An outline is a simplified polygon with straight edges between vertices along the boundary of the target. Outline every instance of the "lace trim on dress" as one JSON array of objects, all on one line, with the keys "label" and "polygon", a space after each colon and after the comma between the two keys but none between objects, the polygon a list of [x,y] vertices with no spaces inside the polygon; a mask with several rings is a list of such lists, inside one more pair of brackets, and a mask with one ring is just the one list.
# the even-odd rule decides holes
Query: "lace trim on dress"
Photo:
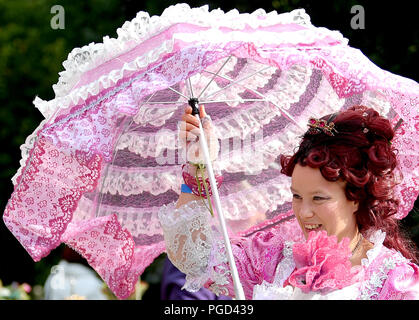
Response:
[{"label": "lace trim on dress", "polygon": [[220,245],[217,242],[216,235],[211,225],[212,223],[210,214],[204,205],[196,201],[192,201],[175,210],[174,204],[163,206],[159,212],[159,218],[163,229],[167,252],[168,256],[172,262],[178,269],[186,274],[186,281],[182,289],[194,292],[199,290],[210,278],[221,284],[226,284],[225,276],[227,272],[217,273],[213,272],[211,267],[219,263],[223,263],[224,260]]},{"label": "lace trim on dress", "polygon": [[216,239],[218,239],[214,244],[210,259],[209,268],[209,277],[213,282],[208,288],[218,296],[221,295],[229,296],[229,292],[226,286],[229,284],[230,279],[231,275],[231,271],[229,267],[224,241],[221,240],[221,235],[217,230],[213,230],[217,235]]},{"label": "lace trim on dress", "polygon": [[368,238],[370,242],[374,244],[373,248],[372,248],[366,252],[367,258],[362,259],[360,264],[364,267],[368,267],[372,262],[378,255],[383,247],[383,243],[385,239],[386,235],[386,233],[381,230],[377,230],[371,234]]},{"label": "lace trim on dress", "polygon": [[[397,255],[390,255],[383,259],[376,271],[372,272],[367,280],[363,281],[360,294],[358,299],[367,300],[378,299],[382,287],[385,281],[388,277],[389,272],[396,267],[396,263],[405,260]],[[370,237],[369,240],[374,243],[374,247],[366,252],[367,258],[362,259],[361,264],[366,270],[379,255],[384,246],[383,245],[386,235],[386,233],[380,230],[376,230]]]},{"label": "lace trim on dress", "polygon": [[388,278],[388,274],[390,270],[394,269],[396,266],[395,260],[393,257],[389,257],[384,259],[381,266],[378,271],[372,273],[371,277],[367,281],[363,283],[363,288],[360,294],[360,299],[365,300],[370,300],[378,298],[380,292],[380,288],[382,288],[384,281]]}]

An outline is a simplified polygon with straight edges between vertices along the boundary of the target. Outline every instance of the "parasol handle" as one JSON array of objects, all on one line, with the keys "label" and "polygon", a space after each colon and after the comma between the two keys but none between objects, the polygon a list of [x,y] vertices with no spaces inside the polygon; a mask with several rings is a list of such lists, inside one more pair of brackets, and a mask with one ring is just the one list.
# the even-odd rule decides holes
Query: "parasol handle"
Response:
[{"label": "parasol handle", "polygon": [[[199,116],[198,103],[198,99],[192,98],[188,101],[192,109],[192,114],[199,120],[200,140],[201,149],[203,152],[211,187],[216,209],[218,213],[218,215],[226,248],[227,256],[230,265],[234,287],[236,299],[239,300],[245,300],[244,291],[239,278],[237,268],[234,259],[231,246],[230,240],[227,231],[224,215],[222,211],[217,185],[213,169],[211,162],[207,143],[203,127]],[[197,112],[194,115],[194,110]]]},{"label": "parasol handle", "polygon": [[188,104],[191,106],[192,110],[192,115],[197,116],[195,115],[199,115],[199,110],[197,106],[198,106],[198,99],[196,98],[191,98],[188,100]]}]

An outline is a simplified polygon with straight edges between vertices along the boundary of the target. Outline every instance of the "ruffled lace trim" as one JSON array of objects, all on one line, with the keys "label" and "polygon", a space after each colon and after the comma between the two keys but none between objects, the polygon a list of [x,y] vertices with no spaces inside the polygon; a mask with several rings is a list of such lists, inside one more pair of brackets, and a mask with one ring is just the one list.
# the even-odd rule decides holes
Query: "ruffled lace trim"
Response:
[{"label": "ruffled lace trim", "polygon": [[157,168],[151,167],[137,168],[126,168],[109,165],[106,177],[104,177],[101,183],[100,189],[102,193],[109,193],[113,195],[119,194],[124,196],[128,196],[145,192],[149,192],[153,195],[158,195],[171,190],[178,193],[183,180],[181,173],[181,166],[164,166]]},{"label": "ruffled lace trim", "polygon": [[[290,200],[292,195],[288,188],[289,184],[289,177],[278,175],[278,177],[270,180],[263,184],[255,186],[250,189],[245,189],[222,197],[223,205],[223,210],[225,218],[229,220],[239,220],[251,218],[255,212],[262,212],[273,211],[279,206]],[[100,216],[116,212],[119,217],[134,215],[138,218],[144,216],[154,215],[158,207],[137,208],[133,207],[117,207],[101,204],[98,210],[98,215]],[[139,181],[131,180],[133,188],[130,188],[131,185],[129,181],[124,181],[125,189],[124,196],[140,193],[146,191],[156,191],[155,186],[150,190],[150,184],[145,184],[139,183]],[[83,197],[78,206],[77,212],[80,212],[80,217],[82,217],[84,212],[92,212],[94,206],[91,200]],[[180,191],[178,182],[174,183],[170,182],[170,185],[175,186],[171,189],[179,194]],[[121,194],[116,190],[111,188],[108,184],[102,191],[105,192],[117,191],[113,194]],[[167,180],[178,179],[179,176],[167,174]],[[113,180],[114,185],[118,183],[118,179]],[[143,173],[136,177],[140,178],[143,174],[147,174]],[[161,190],[165,190],[167,186],[161,188]],[[136,229],[140,225],[137,223]],[[163,183],[164,180],[158,180]]]},{"label": "ruffled lace trim", "polygon": [[[301,132],[291,125],[287,125],[283,134],[279,134],[268,143],[263,143],[258,149],[268,161],[255,163],[253,156],[250,162],[239,154],[238,158],[234,160],[235,155],[231,153],[217,164],[220,170],[231,172],[266,169],[269,165],[269,160],[278,156],[280,150],[291,151]],[[231,123],[228,117],[214,122],[219,137],[242,137],[256,132],[270,121],[280,112],[269,104],[259,104],[258,106],[247,108],[234,114],[235,126]],[[176,133],[167,131],[161,134],[140,136],[134,133],[124,133],[121,138],[116,150],[127,149],[133,153],[140,154],[145,157],[158,155],[166,149],[172,149],[177,146]],[[148,191],[154,194],[158,194],[167,191],[169,187],[168,181],[174,181],[173,173],[161,173],[161,178],[154,179],[154,184],[149,185],[149,174],[134,174],[135,178],[129,179],[135,181],[142,181],[138,184],[128,183],[128,187],[132,187],[132,191],[125,191],[127,186],[122,186],[120,176],[127,176],[117,168],[110,172],[113,179],[107,179],[109,185],[108,189],[113,195],[117,192],[124,195]],[[319,104],[317,100],[311,103],[296,120],[305,119],[319,112],[318,108],[322,105],[322,112],[331,113],[341,108],[345,101],[338,98],[330,88],[330,84],[324,80],[319,86],[319,95],[325,97],[324,100],[331,102]],[[143,106],[136,118],[138,123],[142,118],[141,124],[148,122],[157,126],[163,125],[165,121],[171,116],[176,108],[165,109],[154,106]],[[391,108],[389,102],[385,100],[383,95],[377,92],[365,91],[362,97],[364,104],[371,105],[382,114],[387,114]],[[43,120],[36,130],[32,133],[20,147],[22,153],[21,166],[16,174],[11,181],[16,185],[16,179],[20,174],[36,139],[37,133],[47,121]],[[328,95],[322,94],[328,91]],[[174,188],[178,187],[178,182]]]},{"label": "ruffled lace trim", "polygon": [[[115,86],[119,80],[128,73],[143,69],[155,62],[164,54],[172,52],[173,48],[173,40],[164,41],[159,47],[149,50],[146,54],[136,57],[134,61],[125,63],[119,70],[113,70],[108,74],[97,77],[98,79],[81,87],[73,88],[80,81],[85,69],[92,69],[100,65],[99,60],[101,59],[108,60],[105,55],[110,55],[109,59],[115,58],[114,52],[119,52],[121,47],[113,44],[106,46],[108,37],[104,37],[104,44],[91,44],[87,47],[73,49],[67,61],[62,64],[66,67],[66,71],[60,72],[60,77],[58,83],[53,87],[56,97],[52,100],[46,101],[36,97],[33,103],[47,119],[50,117],[59,109],[66,109],[87,99],[88,97],[97,95],[101,90]],[[91,61],[92,57],[99,52],[105,57],[98,57],[96,62]],[[97,49],[93,46],[99,46]],[[120,45],[125,46],[122,42]]]},{"label": "ruffled lace trim", "polygon": [[[295,118],[301,128],[290,123],[281,131],[266,137],[261,137],[262,132],[260,129],[275,117],[281,114],[277,108],[270,104],[255,104],[251,107],[236,111],[232,116],[213,121],[218,137],[223,137],[220,143],[222,154],[219,155],[218,168],[230,172],[245,171],[249,173],[256,172],[267,168],[276,157],[281,153],[291,152],[303,131],[300,129],[306,127],[306,121],[309,117],[320,113],[335,112],[345,104],[345,99],[340,99],[330,89],[330,85],[325,79],[321,84],[319,90],[327,94],[323,95],[325,101],[331,101],[335,103],[326,103],[316,100],[297,117]],[[147,157],[151,156],[158,157],[165,149],[174,150],[178,147],[176,131],[163,130],[157,134],[132,132],[123,133],[116,150],[127,149],[131,152]],[[262,161],[255,161],[255,151],[250,158],[248,152],[230,150],[228,138],[237,137],[241,139],[251,137],[252,134],[257,141],[248,147],[255,150]],[[150,111],[155,109],[151,107]]]},{"label": "ruffled lace trim", "polygon": [[187,23],[205,27],[209,27],[217,29],[221,27],[228,27],[238,30],[244,29],[248,24],[253,28],[272,25],[292,23],[310,26],[310,18],[303,9],[297,10],[279,15],[274,11],[268,14],[263,10],[258,10],[251,14],[241,14],[236,10],[225,13],[221,10],[208,11],[208,6],[203,6],[199,8],[191,8],[186,4],[179,4],[168,8],[159,16],[150,17],[147,12],[138,12],[136,16],[133,20],[125,22],[122,27],[117,29],[118,38],[114,39],[107,36],[103,38],[103,43],[92,43],[81,48],[76,48],[72,50],[67,59],[63,64],[65,71],[61,72],[59,81],[54,89],[58,97],[67,94],[71,89],[70,82],[66,81],[80,73],[91,69],[131,49],[140,43],[163,31],[172,25],[180,23]]},{"label": "ruffled lace trim", "polygon": [[289,186],[289,178],[284,176],[279,175],[277,178],[271,180],[267,183],[253,187],[249,189],[245,189],[239,192],[230,194],[230,195],[223,197],[223,210],[225,218],[230,220],[245,219],[249,218],[256,212],[265,212],[275,210],[280,205],[291,199],[292,195],[287,186]]},{"label": "ruffled lace trim", "polygon": [[[217,170],[221,170],[229,172],[245,172],[249,174],[255,174],[271,166],[273,160],[283,153],[291,153],[302,133],[301,129],[290,122],[282,131],[267,137],[261,137],[261,132],[255,134],[256,141],[238,150],[230,150],[230,147],[226,147],[229,141],[223,139],[220,143],[220,153],[216,162]],[[151,134],[125,133],[121,136],[116,150],[121,150],[126,149],[143,157],[154,157],[163,164],[166,160],[163,155],[163,150],[176,150],[179,146],[177,138],[177,132],[165,130],[155,134]],[[247,116],[243,113],[234,120],[239,124],[234,130],[233,126],[226,121],[221,122],[214,121],[217,129],[220,122],[224,129],[231,128],[230,135],[235,134],[240,135],[245,132],[251,123],[257,123],[252,121],[251,115]],[[222,136],[219,129],[217,135]],[[309,111],[310,114],[314,111]]]},{"label": "ruffled lace trim", "polygon": [[182,289],[194,292],[199,290],[211,277],[213,261],[219,259],[220,255],[215,253],[219,251],[216,238],[212,227],[213,223],[208,210],[197,201],[192,201],[175,210],[174,205],[163,206],[159,212],[159,218],[163,229],[167,252],[169,257],[172,262],[178,269],[186,274],[186,282]]},{"label": "ruffled lace trim", "polygon": [[35,143],[38,139],[37,135],[38,131],[42,128],[47,121],[45,118],[36,129],[35,129],[33,133],[28,136],[25,140],[25,143],[20,146],[21,154],[22,157],[19,163],[21,165],[20,166],[16,173],[11,179],[12,183],[16,186],[17,180],[20,175],[21,177],[22,171],[24,169],[28,159],[31,151],[34,147]]},{"label": "ruffled lace trim", "polygon": [[[230,115],[214,121],[216,125],[218,136],[223,138],[238,137],[242,139],[246,136],[259,131],[262,126],[271,122],[273,118],[281,115],[281,111],[275,105],[279,106],[284,110],[289,110],[292,104],[297,102],[301,95],[305,92],[310,81],[312,70],[306,66],[300,65],[293,65],[287,70],[283,70],[282,74],[274,85],[265,96],[266,102],[248,103],[246,107],[243,106]],[[211,81],[211,77],[205,77],[205,72],[191,77],[191,81],[195,91],[200,92],[209,82],[211,86],[205,90],[209,93],[220,91],[216,96],[211,97],[212,100],[227,100],[227,104],[231,106],[236,106],[243,103],[241,96],[246,90],[244,86],[248,88],[257,89],[263,88],[270,80],[277,69],[272,67],[262,71],[258,74],[241,81],[240,85],[230,86],[227,91],[218,86],[216,81]],[[150,105],[145,104],[140,109],[139,113],[134,118],[137,124],[150,124],[156,126],[161,126],[169,119],[177,107],[170,107],[158,104]],[[248,62],[240,71],[244,79],[246,75],[252,74],[257,70],[262,70],[263,65]],[[230,68],[228,63],[223,69],[223,73],[227,75]],[[184,95],[189,95],[187,88],[179,89]],[[233,56],[228,62],[237,60]],[[242,79],[241,75],[237,75],[235,79]],[[210,66],[215,71],[219,69]],[[202,101],[207,100],[203,97]],[[178,98],[179,102],[183,99]]]},{"label": "ruffled lace trim", "polygon": [[[331,31],[325,28],[316,28],[311,25],[309,17],[302,8],[286,13],[279,14],[274,11],[267,14],[264,10],[260,9],[250,14],[241,14],[236,10],[225,13],[221,10],[208,11],[208,6],[192,9],[186,4],[178,4],[165,10],[161,16],[150,17],[147,12],[139,12],[133,20],[125,22],[123,26],[117,30],[118,38],[114,39],[107,36],[103,37],[103,43],[92,43],[81,48],[74,48],[63,63],[65,70],[59,73],[60,77],[58,83],[52,86],[56,95],[56,99],[46,102],[38,98],[34,101],[35,105],[45,116],[49,116],[58,108],[66,108],[73,104],[77,104],[79,98],[85,99],[89,96],[97,94],[100,89],[108,88],[116,84],[124,75],[143,68],[158,60],[162,54],[172,52],[175,39],[174,37],[151,49],[146,54],[136,57],[135,61],[122,63],[115,69],[107,73],[98,74],[93,78],[97,79],[89,84],[83,85],[81,77],[83,73],[90,71],[104,63],[134,49],[137,45],[177,24],[189,24],[201,27],[210,27],[204,38],[200,32],[179,34],[175,37],[186,42],[211,38],[219,40],[221,35],[226,35],[218,30],[224,27],[239,31],[249,27],[254,28],[271,26],[281,24],[296,24],[301,26],[302,30],[294,30],[293,35],[287,38],[286,43],[296,44],[301,43],[312,44],[324,40],[329,43],[347,43],[348,41],[338,31]],[[248,33],[239,34],[233,32],[226,37],[226,41],[239,39],[248,40]],[[278,38],[267,33],[268,38],[272,38],[272,43],[276,43]]]},{"label": "ruffled lace trim", "polygon": [[136,237],[141,236],[150,236],[161,235],[162,231],[158,216],[159,207],[140,208],[130,207],[115,207],[102,204],[99,207],[90,200],[85,197],[82,197],[79,202],[76,210],[74,213],[72,221],[77,221],[88,220],[92,218],[92,216],[107,216],[115,214],[123,227],[128,229],[131,234]]},{"label": "ruffled lace trim", "polygon": [[[377,230],[369,236],[369,240],[374,243],[374,247],[366,252],[367,258],[362,259],[361,263],[368,277],[362,282],[360,293],[358,298],[362,300],[370,300],[378,298],[384,283],[388,277],[388,273],[395,268],[398,263],[405,263],[407,260],[400,253],[382,256],[381,254],[384,248],[383,243],[387,234],[381,230]],[[381,259],[377,263],[375,259]],[[368,269],[372,267],[372,271]]]}]

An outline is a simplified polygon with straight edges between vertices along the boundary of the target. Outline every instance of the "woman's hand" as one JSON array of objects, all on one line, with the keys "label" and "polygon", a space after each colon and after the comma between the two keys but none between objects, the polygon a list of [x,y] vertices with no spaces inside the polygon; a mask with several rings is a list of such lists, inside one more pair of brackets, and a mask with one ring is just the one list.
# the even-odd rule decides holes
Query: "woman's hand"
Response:
[{"label": "woman's hand", "polygon": [[[187,161],[194,163],[205,163],[204,156],[200,147],[199,136],[200,138],[199,121],[192,113],[192,108],[187,105],[185,112],[182,116],[179,131],[179,141],[181,146],[186,152]],[[216,134],[210,117],[206,114],[204,106],[201,105],[199,110],[202,123],[207,141],[211,161],[214,161],[218,157],[219,147],[218,139]]]}]

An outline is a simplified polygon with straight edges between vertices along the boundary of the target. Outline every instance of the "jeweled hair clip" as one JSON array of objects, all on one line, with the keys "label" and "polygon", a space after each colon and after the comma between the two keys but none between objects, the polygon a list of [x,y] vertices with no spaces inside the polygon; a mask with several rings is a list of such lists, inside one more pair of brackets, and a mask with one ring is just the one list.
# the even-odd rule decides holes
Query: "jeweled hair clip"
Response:
[{"label": "jeweled hair clip", "polygon": [[308,122],[308,126],[310,127],[308,131],[309,134],[317,134],[322,132],[330,136],[334,136],[334,132],[338,133],[338,131],[333,127],[335,126],[334,122],[327,122],[326,120],[320,119],[310,118]]}]

